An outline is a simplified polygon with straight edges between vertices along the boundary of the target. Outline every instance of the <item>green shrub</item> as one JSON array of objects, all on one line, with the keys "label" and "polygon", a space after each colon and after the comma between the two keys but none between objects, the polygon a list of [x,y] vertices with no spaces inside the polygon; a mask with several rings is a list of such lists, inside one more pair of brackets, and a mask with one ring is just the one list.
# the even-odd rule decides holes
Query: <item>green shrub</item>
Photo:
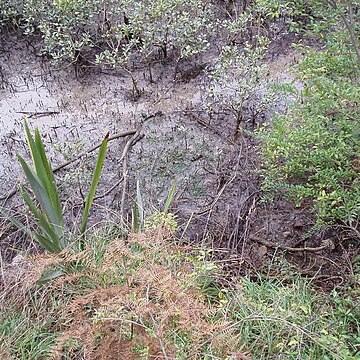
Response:
[{"label": "green shrub", "polygon": [[211,73],[211,83],[208,90],[208,106],[211,111],[226,110],[235,121],[235,135],[244,122],[250,121],[254,124],[259,116],[268,108],[271,102],[269,96],[265,96],[266,81],[264,79],[268,71],[267,67],[263,62],[265,52],[269,43],[268,39],[264,37],[258,37],[257,45],[252,45],[247,42],[242,50],[237,46],[224,46],[216,63],[214,69]]},{"label": "green shrub", "polygon": [[298,101],[293,104],[287,114],[276,117],[272,123],[261,131],[263,157],[266,166],[264,183],[265,189],[281,188],[300,205],[303,200],[309,199],[314,203],[320,224],[342,221],[347,222],[359,219],[360,213],[360,183],[359,172],[360,134],[360,117],[359,68],[356,56],[348,47],[332,39],[326,50],[320,51],[309,49],[299,68],[304,87],[303,91],[299,94]]},{"label": "green shrub", "polygon": [[360,343],[359,331],[360,327],[359,316],[356,300],[359,293],[357,289],[349,289],[345,292],[334,292],[327,296],[315,292],[309,281],[294,276],[285,281],[278,279],[268,280],[259,278],[256,283],[245,278],[239,280],[237,291],[228,292],[225,297],[228,301],[223,310],[224,317],[228,316],[234,321],[242,343],[246,344],[246,348],[252,355],[254,359],[269,359],[273,358],[296,359],[343,359],[354,360],[358,358],[356,352]]},{"label": "green shrub", "polygon": [[92,64],[101,63],[113,66],[122,66],[127,68],[130,64],[130,57],[135,56],[142,60],[152,56],[160,48],[165,58],[171,51],[177,62],[205,50],[209,45],[208,39],[213,29],[209,20],[213,13],[211,5],[203,1],[193,0],[188,1],[182,0],[149,1],[123,0],[114,1],[94,0],[54,0],[25,0],[18,5],[16,1],[2,0],[4,7],[0,13],[0,24],[8,22],[15,16],[21,19],[21,26],[26,34],[41,33],[44,45],[43,50],[57,60],[64,60],[72,62]]},{"label": "green shrub", "polygon": [[13,27],[16,28],[20,23],[20,14],[22,13],[23,1],[21,0],[0,0],[0,32],[4,29]]}]

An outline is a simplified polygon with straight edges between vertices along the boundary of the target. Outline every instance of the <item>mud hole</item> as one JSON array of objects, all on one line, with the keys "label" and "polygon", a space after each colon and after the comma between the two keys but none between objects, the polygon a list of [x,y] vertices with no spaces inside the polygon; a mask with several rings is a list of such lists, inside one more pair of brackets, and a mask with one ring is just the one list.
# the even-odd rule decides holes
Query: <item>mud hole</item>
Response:
[{"label": "mud hole", "polygon": [[[234,125],[225,114],[210,118],[206,112],[204,95],[209,79],[204,64],[211,67],[212,58],[201,59],[185,68],[179,81],[174,82],[172,65],[159,63],[153,68],[152,82],[146,69],[136,73],[143,94],[136,102],[131,99],[131,80],[120,72],[86,69],[79,74],[73,67],[57,67],[36,55],[29,44],[14,35],[14,41],[2,43],[0,53],[1,82],[0,87],[0,150],[1,154],[0,183],[2,202],[20,213],[25,210],[18,194],[9,198],[5,195],[22,179],[15,153],[27,154],[22,125],[26,116],[32,128],[38,127],[44,137],[53,165],[57,165],[87,149],[102,139],[106,133],[115,134],[131,129],[138,129],[144,137],[131,148],[128,161],[125,210],[128,215],[134,202],[135,182],[139,180],[146,211],[150,213],[155,209],[161,209],[167,194],[175,179],[179,182],[172,209],[179,217],[179,235],[196,244],[211,244],[233,273],[262,272],[279,274],[283,251],[294,270],[316,278],[323,284],[338,285],[352,278],[351,258],[356,249],[350,240],[346,250],[339,239],[347,235],[335,230],[309,235],[314,220],[308,206],[298,209],[278,198],[270,202],[262,201],[260,167],[257,140],[245,133],[233,140]],[[92,225],[108,222],[120,223],[119,213],[123,188],[120,181],[124,170],[119,160],[128,138],[121,138],[110,142],[106,163],[98,193],[106,195],[96,200],[92,217]],[[58,172],[57,176],[70,226],[78,223],[83,201],[82,196],[89,184],[95,154],[90,152],[88,156]],[[287,45],[270,61],[269,82],[293,82],[294,76],[290,70],[300,56]],[[3,220],[0,246],[3,259],[9,261],[23,249],[35,248],[21,234],[9,232],[9,226]],[[331,246],[317,252],[306,251],[293,253],[276,246],[264,245],[259,239],[289,247],[320,247],[323,240],[331,239]],[[277,103],[279,111],[285,111],[287,99]],[[190,71],[197,65],[200,71]]]}]

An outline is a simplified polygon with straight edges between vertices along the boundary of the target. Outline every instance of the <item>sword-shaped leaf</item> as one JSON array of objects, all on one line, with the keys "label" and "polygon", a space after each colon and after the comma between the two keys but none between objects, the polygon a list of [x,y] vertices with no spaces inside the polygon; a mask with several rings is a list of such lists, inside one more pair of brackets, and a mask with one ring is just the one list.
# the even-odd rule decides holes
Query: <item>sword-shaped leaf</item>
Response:
[{"label": "sword-shaped leaf", "polygon": [[52,253],[57,253],[61,251],[62,249],[57,248],[54,244],[49,242],[47,238],[42,235],[38,232],[34,232],[36,239],[43,247],[43,248]]},{"label": "sword-shaped leaf", "polygon": [[30,132],[27,122],[25,120],[25,128],[26,136],[36,174],[47,193],[55,212],[57,218],[55,222],[60,225],[63,225],[62,207],[60,202],[59,195],[56,185],[54,176],[51,167],[50,163],[47,158],[43,142],[42,142],[40,134],[37,128],[35,130],[35,138],[33,138]]},{"label": "sword-shaped leaf", "polygon": [[86,228],[89,214],[94,198],[97,186],[99,182],[104,162],[106,153],[108,140],[109,136],[109,132],[105,137],[100,147],[94,172],[91,185],[89,191],[85,205],[82,218],[81,229],[81,234],[84,235]]},{"label": "sword-shaped leaf", "polygon": [[56,210],[52,203],[50,198],[40,180],[37,175],[33,173],[33,172],[22,157],[19,154],[18,157],[19,161],[23,169],[27,179],[44,214],[50,224],[53,224],[55,231],[60,239],[63,235],[64,228],[61,219],[59,220]]},{"label": "sword-shaped leaf", "polygon": [[53,248],[57,249],[56,252],[59,252],[64,249],[66,245],[64,239],[63,229],[64,228],[60,229],[62,234],[61,238],[56,230],[56,225],[49,223],[45,216],[41,212],[36,206],[31,199],[30,196],[24,188],[21,189],[23,199],[26,204],[30,209],[38,222],[38,226],[42,229],[46,236],[43,236],[43,242],[45,239],[50,246],[43,246],[47,249],[51,246]]},{"label": "sword-shaped leaf", "polygon": [[174,197],[177,184],[177,181],[175,180],[171,188],[170,189],[165,202],[164,211],[162,211],[166,214],[167,214],[170,208],[171,203]]}]

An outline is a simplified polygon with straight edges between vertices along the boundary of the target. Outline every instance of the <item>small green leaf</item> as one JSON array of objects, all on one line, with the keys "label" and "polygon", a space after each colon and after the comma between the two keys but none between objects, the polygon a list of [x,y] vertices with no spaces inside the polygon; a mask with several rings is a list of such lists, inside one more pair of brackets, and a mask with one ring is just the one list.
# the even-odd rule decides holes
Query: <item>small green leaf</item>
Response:
[{"label": "small green leaf", "polygon": [[62,276],[66,275],[66,271],[62,268],[58,268],[58,269],[50,269],[45,270],[38,281],[37,280],[38,285],[43,285],[50,281],[58,278]]}]

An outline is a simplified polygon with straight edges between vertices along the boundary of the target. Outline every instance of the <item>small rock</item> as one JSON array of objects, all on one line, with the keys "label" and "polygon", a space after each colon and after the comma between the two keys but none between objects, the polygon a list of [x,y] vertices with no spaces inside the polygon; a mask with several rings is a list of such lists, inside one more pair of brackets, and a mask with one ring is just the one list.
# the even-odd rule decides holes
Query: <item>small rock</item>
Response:
[{"label": "small rock", "polygon": [[265,256],[267,254],[268,250],[266,246],[263,245],[258,248],[258,252],[260,256]]},{"label": "small rock", "polygon": [[297,219],[294,223],[293,227],[296,229],[300,229],[304,227],[305,224],[304,223],[301,219]]},{"label": "small rock", "polygon": [[334,241],[330,239],[324,239],[322,242],[322,244],[323,246],[327,246],[330,250],[334,250],[336,246],[335,245]]},{"label": "small rock", "polygon": [[19,254],[17,255],[12,259],[11,266],[18,266],[25,263],[26,261],[25,257]]}]

